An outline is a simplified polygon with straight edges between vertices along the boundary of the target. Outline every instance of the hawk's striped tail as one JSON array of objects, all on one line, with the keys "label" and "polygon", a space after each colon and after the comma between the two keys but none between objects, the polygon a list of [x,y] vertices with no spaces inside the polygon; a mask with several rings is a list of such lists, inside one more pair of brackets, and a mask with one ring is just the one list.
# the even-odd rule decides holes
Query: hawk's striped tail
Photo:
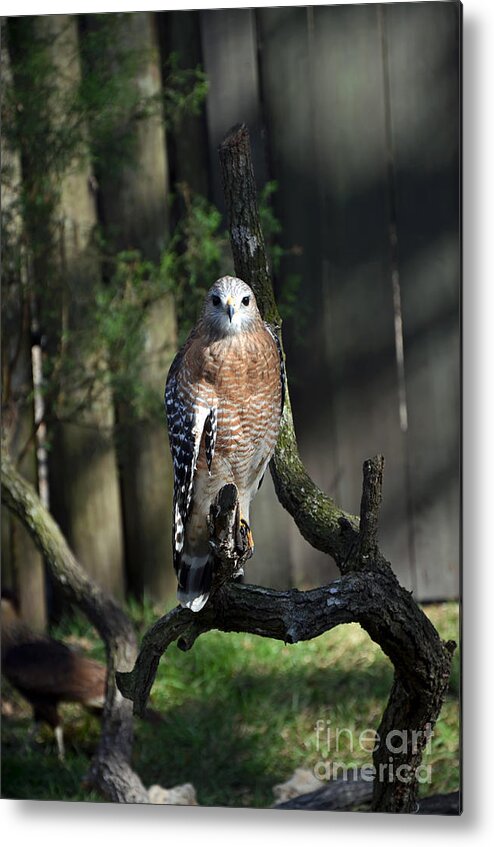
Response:
[{"label": "hawk's striped tail", "polygon": [[207,602],[212,582],[213,568],[213,557],[208,553],[202,556],[192,555],[182,553],[178,571],[178,585],[177,596],[179,603],[195,612],[200,611]]}]

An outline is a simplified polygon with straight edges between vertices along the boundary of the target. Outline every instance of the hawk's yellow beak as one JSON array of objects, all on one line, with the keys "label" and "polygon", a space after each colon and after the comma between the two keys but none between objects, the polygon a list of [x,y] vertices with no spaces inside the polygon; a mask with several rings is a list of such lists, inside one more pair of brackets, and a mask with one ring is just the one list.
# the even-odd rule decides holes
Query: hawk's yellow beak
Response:
[{"label": "hawk's yellow beak", "polygon": [[227,307],[227,313],[229,317],[230,322],[231,322],[234,314],[235,313],[234,302],[231,296],[229,295],[226,301]]}]

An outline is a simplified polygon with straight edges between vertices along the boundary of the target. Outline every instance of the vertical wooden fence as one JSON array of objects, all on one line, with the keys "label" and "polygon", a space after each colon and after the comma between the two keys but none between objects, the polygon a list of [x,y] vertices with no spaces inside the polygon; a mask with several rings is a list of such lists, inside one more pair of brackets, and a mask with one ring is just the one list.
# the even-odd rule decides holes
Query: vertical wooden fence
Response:
[{"label": "vertical wooden fence", "polygon": [[[379,451],[386,455],[386,468],[381,542],[401,580],[423,600],[459,596],[459,419],[460,397],[459,338],[459,107],[460,7],[456,2],[411,4],[299,7],[203,11],[199,16],[204,66],[210,85],[206,111],[212,199],[222,208],[216,148],[226,130],[236,122],[247,122],[252,136],[257,178],[261,186],[268,178],[278,181],[275,209],[282,226],[282,242],[289,251],[275,280],[280,293],[292,276],[300,278],[295,311],[285,322],[284,333],[295,416],[303,457],[315,479],[347,509],[358,512],[363,459]],[[332,572],[327,560],[307,546],[278,506],[269,485],[259,495],[253,519],[259,557],[250,564],[249,579],[281,586],[318,584]]]}]

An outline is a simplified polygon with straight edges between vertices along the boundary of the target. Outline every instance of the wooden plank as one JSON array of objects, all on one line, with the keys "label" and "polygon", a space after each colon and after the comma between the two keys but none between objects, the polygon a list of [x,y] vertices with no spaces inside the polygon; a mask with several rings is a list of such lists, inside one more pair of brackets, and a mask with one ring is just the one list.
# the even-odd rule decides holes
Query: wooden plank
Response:
[{"label": "wooden plank", "polygon": [[459,423],[460,397],[459,304],[460,257],[459,248],[459,41],[461,9],[456,3],[421,3],[385,6],[385,20],[389,57],[389,72],[396,182],[399,263],[404,334],[405,367],[415,551],[418,574],[418,593],[421,598],[456,597],[459,592]]},{"label": "wooden plank", "polygon": [[[258,30],[260,74],[265,125],[269,156],[270,176],[279,184],[274,199],[275,212],[282,225],[281,243],[288,252],[282,259],[279,273],[275,277],[275,287],[279,302],[283,298],[284,290],[291,279],[298,279],[299,289],[296,310],[283,322],[283,336],[286,353],[291,396],[300,449],[309,470],[321,487],[332,493],[335,462],[332,439],[327,437],[331,422],[330,398],[325,390],[327,375],[321,354],[325,344],[323,327],[320,320],[321,304],[319,277],[321,248],[318,221],[318,174],[315,164],[314,119],[311,91],[311,71],[306,8],[261,8],[256,12]],[[292,521],[282,514],[283,534],[278,537],[280,553],[291,565],[285,572],[287,581],[304,588],[327,582],[337,574],[336,566],[328,557],[316,551],[301,537]],[[273,502],[272,513],[276,515],[276,506]]]},{"label": "wooden plank", "polygon": [[[304,297],[303,307],[285,321],[283,329],[287,356],[293,351],[294,360],[303,355],[306,370],[311,371],[317,362],[318,347],[324,342],[319,334],[315,340],[313,332],[319,329],[306,323],[304,329],[310,329],[311,344],[300,338],[301,319],[311,320],[320,306],[320,292],[317,285],[317,272],[319,267],[320,235],[317,224],[318,190],[318,175],[315,165],[314,117],[311,96],[311,74],[307,25],[307,12],[305,8],[272,8],[258,11],[259,55],[265,120],[269,154],[270,175],[279,184],[274,199],[275,212],[282,225],[281,244],[288,251],[281,261],[280,272],[275,279],[278,299],[282,300],[285,287],[290,277],[297,277]],[[290,370],[295,398],[297,389],[296,360]]]},{"label": "wooden plank", "polygon": [[[207,197],[209,192],[208,142],[205,115],[205,110],[201,109],[200,114],[184,114],[177,125],[170,126],[167,131],[167,144],[170,173],[170,180],[172,187],[181,182],[185,182],[191,190]],[[179,68],[188,70],[203,66],[199,11],[170,11],[156,14],[161,52],[165,65],[165,82],[167,69],[166,64],[173,53],[177,57]]]},{"label": "wooden plank", "polygon": [[200,13],[203,59],[209,83],[206,111],[208,128],[212,200],[223,211],[224,205],[217,149],[227,131],[236,123],[244,123],[248,126],[251,138],[254,168],[258,185],[262,186],[266,180],[266,174],[263,145],[261,135],[261,119],[254,10],[249,9],[204,10]]},{"label": "wooden plank", "polygon": [[[286,179],[295,172],[299,180],[307,179],[308,190],[288,198],[294,220],[304,221],[308,231],[315,231],[304,245],[304,253],[316,252],[304,265],[303,303],[310,308],[309,344],[313,355],[289,357],[290,372],[296,374],[295,416],[305,461],[312,476],[348,510],[358,513],[361,490],[361,470],[364,459],[380,451],[386,456],[386,467],[380,541],[402,583],[411,588],[404,445],[399,418],[393,303],[389,251],[389,210],[381,45],[376,6],[364,5],[351,7],[330,6],[307,9],[307,30],[300,26],[292,38],[299,39],[301,56],[305,38],[308,66],[291,57],[292,68],[305,73],[305,101],[310,101],[312,112],[306,110],[295,118],[309,127],[298,158],[287,152]],[[291,103],[287,100],[280,108],[279,134]],[[286,91],[296,96],[286,77],[282,74]],[[292,144],[290,126],[284,129]]]}]

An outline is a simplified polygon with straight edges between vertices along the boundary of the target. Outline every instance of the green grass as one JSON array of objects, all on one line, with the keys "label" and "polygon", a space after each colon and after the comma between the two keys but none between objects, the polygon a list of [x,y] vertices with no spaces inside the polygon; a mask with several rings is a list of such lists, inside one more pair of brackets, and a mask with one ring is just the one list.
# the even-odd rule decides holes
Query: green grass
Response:
[{"label": "green grass", "polygon": [[[358,625],[340,627],[311,642],[290,646],[249,635],[212,632],[199,638],[190,652],[183,654],[173,644],[161,662],[150,705],[162,715],[160,722],[137,721],[133,764],[146,785],[158,783],[166,787],[192,781],[201,805],[249,806],[264,807],[273,804],[272,786],[289,778],[297,767],[313,768],[323,757],[348,764],[371,764],[371,754],[358,744],[361,731],[377,728],[393,680],[391,663]],[[65,708],[67,763],[60,766],[49,734],[33,750],[26,749],[25,736],[31,722],[18,697],[15,717],[3,718],[2,796],[47,799],[98,799],[81,786],[98,737],[98,721],[75,706]],[[437,723],[431,749],[425,760],[431,767],[432,782],[421,787],[424,794],[453,790],[459,785],[459,660],[456,654],[448,695]],[[450,603],[425,608],[444,639],[458,639],[458,604]],[[58,637],[76,636],[99,659],[104,654],[90,627],[77,622],[59,628]],[[333,732],[329,752],[324,731],[317,751],[315,725],[318,720],[328,721]],[[152,621],[152,610],[133,607],[132,612],[140,631]],[[347,732],[341,732],[337,751],[334,731],[350,729],[354,740],[352,749]]]}]

